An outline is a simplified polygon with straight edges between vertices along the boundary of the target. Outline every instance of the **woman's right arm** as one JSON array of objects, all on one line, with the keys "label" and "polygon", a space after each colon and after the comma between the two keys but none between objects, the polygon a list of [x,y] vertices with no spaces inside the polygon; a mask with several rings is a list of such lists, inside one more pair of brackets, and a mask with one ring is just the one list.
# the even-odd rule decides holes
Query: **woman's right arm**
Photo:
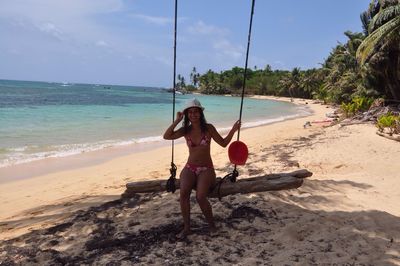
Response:
[{"label": "woman's right arm", "polygon": [[168,127],[163,136],[164,139],[168,140],[172,140],[177,139],[183,136],[184,134],[184,130],[185,129],[181,128],[175,131],[175,127],[182,121],[183,117],[184,116],[182,112],[178,112],[176,116],[176,118],[174,122]]}]

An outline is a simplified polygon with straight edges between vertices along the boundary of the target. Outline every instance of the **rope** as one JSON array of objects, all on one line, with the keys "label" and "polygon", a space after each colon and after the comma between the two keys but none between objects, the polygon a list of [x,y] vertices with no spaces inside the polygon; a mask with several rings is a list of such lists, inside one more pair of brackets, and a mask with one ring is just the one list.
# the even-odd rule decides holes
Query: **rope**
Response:
[{"label": "rope", "polygon": [[173,194],[176,190],[176,186],[175,184],[176,178],[176,173],[177,169],[176,165],[172,162],[171,163],[170,174],[170,178],[168,179],[166,184],[167,192],[172,192]]},{"label": "rope", "polygon": [[236,168],[235,168],[232,173],[228,174],[221,179],[218,183],[217,185],[218,187],[217,193],[219,201],[220,200],[221,201],[222,196],[221,198],[220,190],[222,183],[227,179],[231,181],[232,183],[236,182],[236,180],[239,175],[238,170],[237,172]]},{"label": "rope", "polygon": [[[240,109],[239,116],[239,121],[241,121],[242,117],[243,103],[246,83],[248,62],[249,50],[250,46],[252,25],[253,17],[254,12],[255,0],[252,0],[251,12],[249,26],[248,38],[246,56],[244,73],[243,80]],[[176,78],[176,57],[177,23],[177,14],[178,0],[175,0],[175,9],[174,32],[174,58],[173,81],[173,106],[172,123],[175,119],[175,112]],[[177,167],[174,163],[174,140],[172,140],[172,144],[171,151],[172,155],[170,173],[170,177],[167,182],[166,187],[168,192],[174,193],[176,189],[175,184]],[[236,168],[236,164],[232,173],[226,175],[218,184],[218,196],[221,200],[220,193],[220,188],[224,180],[228,179],[232,182],[236,182],[236,180],[239,174]],[[239,127],[237,137],[238,141],[240,137],[240,129]]]},{"label": "rope", "polygon": [[[174,31],[174,56],[173,77],[173,104],[172,119],[172,123],[174,122],[175,118],[175,111],[176,79],[176,59],[177,27],[177,14],[178,0],[175,0],[175,10]],[[174,140],[172,140],[171,149],[171,160],[170,177],[167,182],[166,187],[168,192],[170,192],[174,193],[176,189],[175,183],[176,177],[176,172],[177,168],[175,164],[174,163]]]},{"label": "rope", "polygon": [[[251,12],[249,25],[248,38],[246,56],[245,63],[245,67],[244,72],[242,89],[241,100],[240,110],[239,117],[239,121],[241,121],[242,117],[242,113],[244,96],[246,84],[247,73],[248,61],[250,44],[251,38],[251,34],[253,18],[255,2],[255,0],[252,0]],[[240,136],[240,128],[238,129],[237,140],[239,140]],[[235,167],[236,169],[236,164]]]},{"label": "rope", "polygon": [[[241,100],[239,116],[239,121],[241,121],[242,117],[243,103],[246,84],[247,73],[248,61],[250,44],[253,19],[254,12],[255,0],[252,0],[250,19],[249,26],[248,36],[247,47],[245,63],[244,73],[243,78]],[[236,180],[239,175],[238,171],[237,170],[237,166],[235,163],[233,172],[227,175],[219,181],[218,185],[217,183],[218,189],[218,197],[220,201],[221,199],[220,190],[221,186],[225,179],[229,179],[232,182],[236,182]],[[237,141],[239,141],[240,137],[240,127],[238,130],[237,137]]]}]

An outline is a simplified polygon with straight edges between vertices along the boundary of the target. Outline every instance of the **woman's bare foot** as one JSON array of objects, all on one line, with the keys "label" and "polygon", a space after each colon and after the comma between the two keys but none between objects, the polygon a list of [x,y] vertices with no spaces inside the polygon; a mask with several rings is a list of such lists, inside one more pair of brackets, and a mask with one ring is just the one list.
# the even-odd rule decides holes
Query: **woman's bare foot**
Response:
[{"label": "woman's bare foot", "polygon": [[180,239],[185,239],[187,236],[192,234],[192,231],[190,230],[184,230],[186,229],[183,230],[175,236],[177,237],[175,238],[182,240]]}]

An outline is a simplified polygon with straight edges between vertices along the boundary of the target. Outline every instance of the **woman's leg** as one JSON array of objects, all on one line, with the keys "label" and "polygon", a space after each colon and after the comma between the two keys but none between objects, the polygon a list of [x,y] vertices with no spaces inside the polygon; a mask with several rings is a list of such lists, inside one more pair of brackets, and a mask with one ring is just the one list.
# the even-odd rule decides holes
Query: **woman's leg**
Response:
[{"label": "woman's leg", "polygon": [[180,175],[180,203],[184,226],[182,233],[182,237],[190,233],[190,194],[196,183],[196,175],[189,169],[185,167],[182,171]]},{"label": "woman's leg", "polygon": [[199,205],[209,225],[210,229],[215,229],[215,227],[211,205],[208,200],[207,197],[210,191],[210,188],[215,185],[216,179],[216,175],[214,169],[208,169],[200,173],[197,179],[196,192],[196,198]]}]

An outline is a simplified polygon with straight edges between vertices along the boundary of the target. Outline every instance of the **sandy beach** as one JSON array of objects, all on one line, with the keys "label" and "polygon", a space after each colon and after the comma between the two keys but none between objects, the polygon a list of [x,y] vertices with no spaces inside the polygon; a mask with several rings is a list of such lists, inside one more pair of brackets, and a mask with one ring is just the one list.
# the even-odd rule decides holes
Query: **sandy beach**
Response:
[{"label": "sandy beach", "polygon": [[[182,229],[178,194],[163,193],[147,194],[124,200],[119,199],[127,182],[168,178],[171,150],[169,145],[132,153],[128,148],[119,156],[113,151],[84,155],[89,163],[82,163],[81,157],[73,157],[52,167],[54,161],[43,161],[33,167],[19,167],[15,171],[29,172],[32,177],[0,184],[0,265],[27,264],[50,265],[80,264],[145,265],[334,265],[400,265],[400,143],[377,135],[373,124],[361,124],[345,126],[337,125],[330,126],[325,114],[333,111],[332,107],[296,98],[295,103],[308,106],[314,113],[309,116],[240,131],[241,140],[248,145],[250,154],[246,166],[238,168],[241,178],[304,169],[313,173],[299,189],[228,196],[221,200],[210,199],[219,230],[211,237],[206,230],[206,224],[193,196],[192,222],[195,229],[194,234],[179,242],[174,235]],[[227,156],[227,150],[212,143],[212,155],[218,176],[223,176],[232,169]],[[187,157],[187,149],[184,143],[178,142],[175,148],[175,160],[179,172]],[[308,121],[312,125],[303,127]]]}]

